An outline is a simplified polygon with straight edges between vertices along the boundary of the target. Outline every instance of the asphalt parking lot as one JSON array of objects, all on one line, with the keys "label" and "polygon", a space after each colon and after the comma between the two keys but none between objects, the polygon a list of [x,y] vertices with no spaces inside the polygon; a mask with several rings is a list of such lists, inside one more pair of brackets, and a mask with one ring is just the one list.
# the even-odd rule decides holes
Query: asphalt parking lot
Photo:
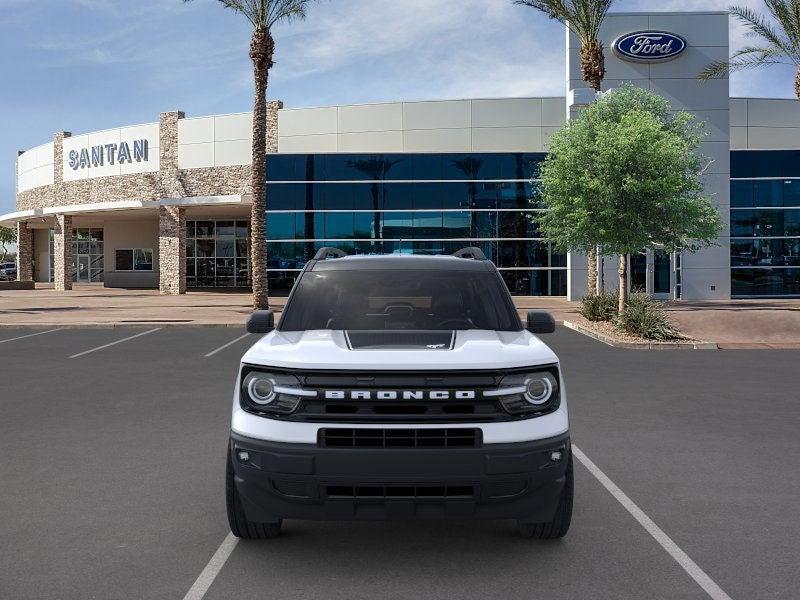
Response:
[{"label": "asphalt parking lot", "polygon": [[[572,529],[563,541],[541,542],[519,539],[511,522],[322,523],[289,521],[279,540],[238,543],[209,586],[204,598],[348,599],[407,598],[571,598],[797,598],[800,581],[796,560],[800,551],[800,351],[631,351],[611,348],[560,327],[554,335],[544,336],[561,358],[567,378],[574,444],[684,554],[668,553],[658,533],[649,532],[585,464],[576,462],[576,498]],[[231,395],[238,359],[255,337],[233,328],[149,328],[35,330],[0,329],[0,598],[118,599],[184,598],[229,534],[224,505],[224,463]],[[694,564],[717,588],[707,591],[690,574]]]}]

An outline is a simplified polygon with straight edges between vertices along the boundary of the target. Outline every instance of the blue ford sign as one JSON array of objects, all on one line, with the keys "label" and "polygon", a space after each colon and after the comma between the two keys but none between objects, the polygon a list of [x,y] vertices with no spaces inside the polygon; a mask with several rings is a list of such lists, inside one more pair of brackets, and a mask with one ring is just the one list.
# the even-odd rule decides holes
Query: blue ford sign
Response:
[{"label": "blue ford sign", "polygon": [[642,31],[623,35],[615,40],[613,44],[613,50],[617,55],[626,60],[640,62],[654,62],[670,60],[675,58],[684,52],[687,46],[686,41],[678,35],[666,32],[652,31]]}]

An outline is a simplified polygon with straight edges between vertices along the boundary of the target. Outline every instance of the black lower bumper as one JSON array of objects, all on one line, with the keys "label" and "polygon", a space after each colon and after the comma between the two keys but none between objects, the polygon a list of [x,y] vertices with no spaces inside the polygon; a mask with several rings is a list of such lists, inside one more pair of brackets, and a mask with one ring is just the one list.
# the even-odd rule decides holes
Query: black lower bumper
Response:
[{"label": "black lower bumper", "polygon": [[[323,520],[378,520],[400,518],[447,518],[514,519],[529,522],[545,522],[552,519],[564,484],[570,446],[568,434],[553,438],[522,443],[494,444],[478,448],[431,449],[374,449],[322,448],[310,445],[266,442],[235,435],[231,435],[231,454],[237,491],[248,519],[255,522],[270,522],[280,518]],[[554,461],[551,454],[559,449],[562,457]]]}]

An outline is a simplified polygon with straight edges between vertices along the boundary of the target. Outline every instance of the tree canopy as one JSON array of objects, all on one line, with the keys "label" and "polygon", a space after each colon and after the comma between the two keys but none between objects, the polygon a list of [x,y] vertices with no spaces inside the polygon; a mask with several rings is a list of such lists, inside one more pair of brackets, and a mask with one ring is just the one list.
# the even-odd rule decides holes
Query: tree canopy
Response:
[{"label": "tree canopy", "polygon": [[8,246],[16,242],[16,232],[14,229],[0,226],[0,260],[5,261],[8,254]]},{"label": "tree canopy", "polygon": [[714,243],[721,228],[719,213],[703,193],[702,174],[708,163],[697,151],[704,134],[702,125],[696,123],[693,116],[685,112],[671,113],[668,101],[652,92],[627,85],[606,93],[552,136],[541,172],[542,204],[548,210],[535,216],[544,234],[559,250],[587,252],[599,244],[607,254],[627,255],[656,245],[668,251],[693,251]]},{"label": "tree canopy", "polygon": [[795,86],[795,94],[800,100],[800,0],[763,0],[767,10],[766,16],[747,6],[731,6],[729,12],[745,27],[746,37],[755,40],[755,44],[748,44],[733,53],[729,60],[715,61],[710,64],[700,73],[699,78],[705,80],[727,76],[731,72],[777,64],[786,64],[794,66],[796,71]]}]

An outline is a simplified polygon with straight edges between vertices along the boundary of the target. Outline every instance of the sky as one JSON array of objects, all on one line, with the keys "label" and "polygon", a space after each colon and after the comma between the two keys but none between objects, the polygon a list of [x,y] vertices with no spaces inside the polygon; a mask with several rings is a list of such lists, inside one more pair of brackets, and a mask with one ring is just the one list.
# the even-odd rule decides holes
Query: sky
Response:
[{"label": "sky", "polygon": [[[14,211],[16,152],[50,141],[56,131],[67,130],[75,134],[126,125],[157,121],[159,112],[180,109],[190,116],[248,111],[252,104],[252,73],[248,53],[250,30],[247,20],[213,0],[0,0],[0,214]],[[564,27],[527,7],[513,5],[511,0],[319,0],[310,6],[307,20],[276,28],[276,63],[270,75],[268,95],[291,107],[422,99],[565,95]],[[731,82],[731,94],[793,98],[793,72],[789,68],[777,67],[735,75]],[[659,10],[725,10],[729,0],[659,0]],[[653,0],[617,0],[614,11],[652,10]],[[740,47],[744,41],[741,28],[733,28],[732,48]],[[761,0],[743,0],[745,4],[763,10]]]}]

